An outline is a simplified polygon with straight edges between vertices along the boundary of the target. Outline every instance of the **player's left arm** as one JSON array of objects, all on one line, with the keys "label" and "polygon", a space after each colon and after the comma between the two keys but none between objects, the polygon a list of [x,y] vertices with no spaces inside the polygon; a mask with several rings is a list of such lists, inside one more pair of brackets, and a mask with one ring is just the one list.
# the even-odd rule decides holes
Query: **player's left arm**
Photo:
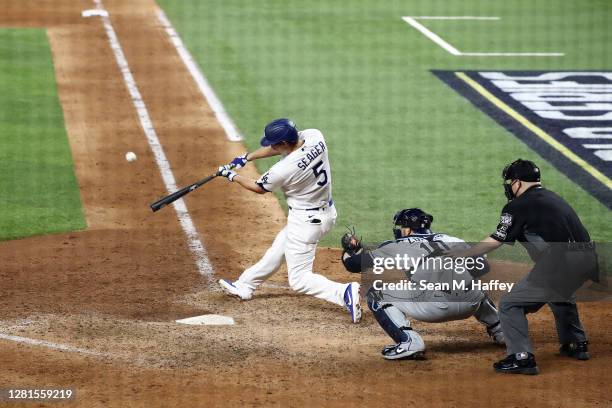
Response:
[{"label": "player's left arm", "polygon": [[264,158],[271,157],[281,154],[279,153],[281,152],[273,150],[271,146],[263,146],[265,147],[261,147],[254,151],[249,153],[245,153],[245,157],[248,161],[252,161]]},{"label": "player's left arm", "polygon": [[226,165],[219,167],[220,175],[227,178],[230,182],[237,182],[242,187],[250,191],[260,194],[275,191],[281,188],[287,176],[285,169],[279,168],[277,164],[270,169],[257,180],[252,179],[246,176],[238,174]]},{"label": "player's left arm", "polygon": [[236,157],[228,164],[220,167],[219,170],[222,176],[226,177],[230,181],[237,182],[239,185],[248,190],[260,194],[264,194],[269,191],[262,187],[261,183],[253,179],[236,173],[231,169],[239,169],[245,166],[250,161],[275,156],[280,154],[279,152],[274,150],[269,146],[263,146],[252,152],[248,152]]},{"label": "player's left arm", "polygon": [[247,152],[241,155],[236,157],[229,163],[224,167],[239,169],[245,166],[249,161],[253,161],[264,158],[271,157],[275,156],[280,154],[280,152],[274,150],[269,146],[263,146],[252,152]]},{"label": "player's left arm", "polygon": [[269,191],[264,189],[254,180],[250,178],[236,173],[229,170],[227,171],[233,173],[233,177],[226,176],[229,180],[237,183],[244,188],[250,191],[254,192],[258,194],[264,194]]}]

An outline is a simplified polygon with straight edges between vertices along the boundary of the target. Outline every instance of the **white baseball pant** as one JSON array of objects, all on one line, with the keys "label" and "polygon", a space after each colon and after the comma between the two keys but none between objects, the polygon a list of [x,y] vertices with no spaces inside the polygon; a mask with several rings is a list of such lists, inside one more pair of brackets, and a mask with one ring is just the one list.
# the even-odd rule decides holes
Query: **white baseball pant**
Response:
[{"label": "white baseball pant", "polygon": [[288,279],[290,287],[297,292],[317,297],[342,306],[346,306],[343,297],[347,284],[343,284],[332,281],[321,275],[313,273],[313,264],[318,241],[334,226],[337,215],[334,205],[315,211],[290,209],[286,226],[277,235],[272,245],[258,262],[244,271],[234,285],[240,290],[247,293],[251,293],[278,270],[284,260],[286,260],[288,272]]}]

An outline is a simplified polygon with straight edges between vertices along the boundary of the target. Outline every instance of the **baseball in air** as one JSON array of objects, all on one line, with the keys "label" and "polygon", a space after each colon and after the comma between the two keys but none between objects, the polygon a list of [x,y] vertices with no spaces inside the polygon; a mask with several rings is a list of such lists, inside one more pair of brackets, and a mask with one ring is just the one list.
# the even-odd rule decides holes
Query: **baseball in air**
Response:
[{"label": "baseball in air", "polygon": [[130,151],[126,153],[125,158],[128,162],[133,162],[137,160],[137,157],[135,153]]}]

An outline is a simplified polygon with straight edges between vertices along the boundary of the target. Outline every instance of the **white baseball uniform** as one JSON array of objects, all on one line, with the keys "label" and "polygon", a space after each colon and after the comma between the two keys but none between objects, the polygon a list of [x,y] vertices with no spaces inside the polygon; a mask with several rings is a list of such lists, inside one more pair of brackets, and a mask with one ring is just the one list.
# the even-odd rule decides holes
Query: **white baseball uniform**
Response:
[{"label": "white baseball uniform", "polygon": [[287,264],[289,285],[295,291],[317,297],[342,306],[346,306],[343,296],[348,284],[343,284],[332,281],[323,276],[312,273],[317,243],[335,224],[337,213],[332,201],[331,172],[327,146],[323,135],[318,129],[309,129],[299,132],[299,138],[304,141],[302,146],[284,157],[268,170],[256,183],[269,192],[279,190],[285,194],[289,208],[287,224],[277,235],[272,245],[258,262],[244,271],[234,285],[243,293],[249,296],[258,286],[276,272],[285,259]]}]

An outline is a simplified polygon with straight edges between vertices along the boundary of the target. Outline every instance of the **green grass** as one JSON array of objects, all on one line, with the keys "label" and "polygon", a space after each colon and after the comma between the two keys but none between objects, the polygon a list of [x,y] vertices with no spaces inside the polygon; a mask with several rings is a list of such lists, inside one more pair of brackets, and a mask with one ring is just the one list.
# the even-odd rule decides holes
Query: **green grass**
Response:
[{"label": "green grass", "polygon": [[49,45],[44,30],[34,29],[0,29],[0,209],[0,240],[13,239],[32,235],[83,229],[86,225],[81,206],[80,197],[58,97]]},{"label": "green grass", "polygon": [[[575,207],[595,240],[612,240],[611,212],[516,138],[431,74],[430,70],[502,69],[507,70],[612,69],[612,54],[608,48],[612,38],[612,3],[604,0],[510,0],[501,2],[487,0],[357,1],[271,0],[248,2],[237,0],[158,0],[163,7],[246,138],[248,149],[255,149],[267,120],[288,115],[302,127],[318,127],[327,137],[332,163],[334,196],[339,214],[337,227],[322,240],[324,245],[337,245],[345,223],[353,223],[368,242],[390,238],[392,213],[401,208],[419,206],[435,215],[434,229],[475,241],[493,231],[505,200],[500,182],[501,168],[518,157],[535,160],[541,167],[545,185],[561,194]],[[430,21],[426,24],[462,51],[565,52],[564,58],[460,58],[452,56],[401,20],[404,15],[464,15],[501,16],[502,21]],[[264,171],[273,161],[260,162],[259,169]]]}]

